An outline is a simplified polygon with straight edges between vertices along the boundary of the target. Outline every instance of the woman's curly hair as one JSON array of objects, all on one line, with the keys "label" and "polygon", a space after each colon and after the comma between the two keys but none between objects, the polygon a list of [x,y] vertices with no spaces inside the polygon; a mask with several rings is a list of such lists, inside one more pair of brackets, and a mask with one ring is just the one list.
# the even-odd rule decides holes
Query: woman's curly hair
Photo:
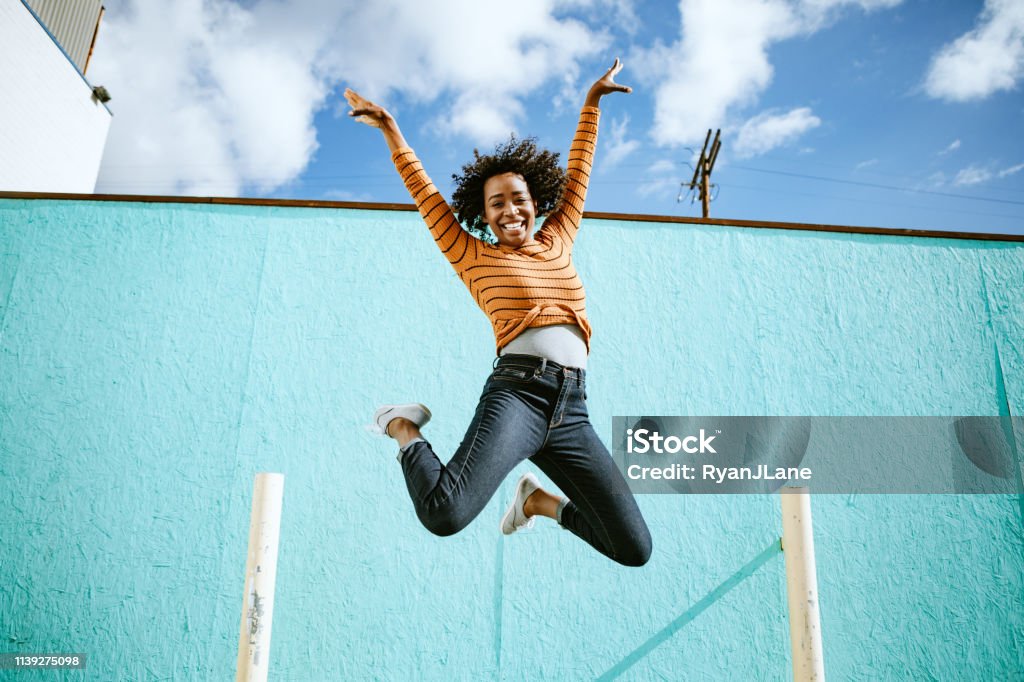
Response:
[{"label": "woman's curly hair", "polygon": [[524,179],[537,206],[536,216],[548,215],[559,204],[566,182],[566,174],[559,164],[559,153],[538,149],[535,138],[517,139],[513,134],[509,141],[497,146],[493,154],[482,156],[474,148],[474,161],[463,166],[461,175],[452,174],[455,185],[451,205],[459,220],[474,234],[486,238],[490,235],[484,216],[485,212],[484,183],[491,177],[510,172],[518,174]]}]

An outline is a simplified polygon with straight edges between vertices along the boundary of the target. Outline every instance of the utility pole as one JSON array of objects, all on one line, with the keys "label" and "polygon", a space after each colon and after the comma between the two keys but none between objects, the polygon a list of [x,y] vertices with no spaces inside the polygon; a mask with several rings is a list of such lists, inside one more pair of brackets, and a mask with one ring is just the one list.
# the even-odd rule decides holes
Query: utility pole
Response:
[{"label": "utility pole", "polygon": [[697,164],[695,168],[693,177],[688,187],[692,192],[699,187],[699,194],[702,204],[703,218],[709,218],[710,191],[710,176],[720,148],[720,129],[717,130],[714,139],[709,149],[709,143],[711,139],[711,129],[709,129]]}]

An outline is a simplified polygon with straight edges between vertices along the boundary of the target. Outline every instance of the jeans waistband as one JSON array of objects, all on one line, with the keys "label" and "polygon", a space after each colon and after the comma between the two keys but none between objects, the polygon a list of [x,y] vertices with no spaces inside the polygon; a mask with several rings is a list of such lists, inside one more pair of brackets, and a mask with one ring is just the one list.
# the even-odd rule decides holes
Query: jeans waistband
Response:
[{"label": "jeans waistband", "polygon": [[507,354],[495,358],[492,368],[508,366],[522,367],[534,370],[537,374],[550,373],[556,375],[575,378],[581,381],[585,379],[586,373],[585,369],[574,367],[568,367],[542,357],[520,354]]}]

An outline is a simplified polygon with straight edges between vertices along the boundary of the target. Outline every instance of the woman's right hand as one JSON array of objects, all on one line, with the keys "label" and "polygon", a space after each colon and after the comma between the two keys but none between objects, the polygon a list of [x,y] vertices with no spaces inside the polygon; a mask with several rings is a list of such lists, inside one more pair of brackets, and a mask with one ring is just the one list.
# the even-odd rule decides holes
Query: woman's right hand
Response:
[{"label": "woman's right hand", "polygon": [[587,95],[585,102],[586,106],[598,107],[600,99],[604,96],[613,92],[632,93],[631,87],[616,83],[614,79],[622,69],[623,65],[617,57],[614,63],[610,69],[597,81],[592,85]]},{"label": "woman's right hand", "polygon": [[352,109],[348,112],[349,116],[354,117],[356,121],[378,128],[383,128],[386,123],[395,119],[383,108],[364,98],[350,88],[346,88],[344,92],[344,97]]},{"label": "woman's right hand", "polygon": [[346,88],[343,95],[351,108],[349,116],[362,123],[382,130],[389,147],[392,152],[407,145],[395,120],[387,110],[364,98],[350,88]]}]

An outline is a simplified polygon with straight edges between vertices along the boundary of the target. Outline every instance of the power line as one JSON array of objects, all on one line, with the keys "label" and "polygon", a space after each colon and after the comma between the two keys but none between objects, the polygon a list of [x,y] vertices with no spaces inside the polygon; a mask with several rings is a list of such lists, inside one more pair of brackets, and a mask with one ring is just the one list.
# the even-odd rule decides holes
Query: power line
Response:
[{"label": "power line", "polygon": [[1015,205],[1024,205],[1024,201],[1019,201],[989,197],[982,197],[966,195],[915,188],[891,186],[877,183],[872,183],[796,173],[784,171],[764,169],[737,165],[731,165],[730,168],[755,172],[807,179],[879,189],[924,194],[943,197],[1000,203]]},{"label": "power line", "polygon": [[[873,169],[873,164],[864,167],[858,166],[853,168],[852,172],[869,176],[877,176],[885,178],[894,178],[905,181],[918,182],[929,182],[935,175],[927,176],[915,175],[911,173],[891,173]],[[761,157],[762,160],[786,165],[813,166],[851,171],[851,166],[847,164],[830,163],[811,159],[800,159],[799,163],[794,163],[793,160],[782,157],[769,155]],[[1002,186],[989,188],[998,192],[1005,192],[1017,194],[1024,193],[1024,190],[1013,187]],[[993,177],[999,174],[995,173]]]},{"label": "power line", "polygon": [[[980,213],[976,211],[960,210],[949,208],[940,209],[935,206],[931,206],[888,201],[872,200],[873,204],[916,210],[939,210],[997,217],[1016,218],[1021,217],[1016,215],[993,213]],[[803,192],[786,190],[787,195],[801,196],[822,199],[855,202],[863,202],[863,199],[851,196],[841,196],[809,192]],[[620,185],[631,186],[644,184],[657,180],[656,177],[636,180],[595,180],[591,182],[591,186]],[[725,186],[729,189],[739,189],[755,191],[777,195],[780,190],[772,188],[752,186],[728,182]],[[666,190],[674,181],[665,181]],[[714,189],[718,184],[711,185]],[[712,193],[712,200],[716,195]]]},{"label": "power line", "polygon": [[[1020,215],[1003,214],[945,207],[910,204],[888,201],[872,200],[872,205],[892,207],[917,211],[925,211],[945,213],[955,213],[974,216],[982,216],[998,218],[1021,219]],[[800,196],[819,199],[857,203],[862,203],[861,199],[808,192],[794,191],[787,191],[787,196]],[[771,194],[777,194],[777,190],[762,187],[750,186],[741,184],[729,183],[729,188],[734,189],[766,193]]]}]

